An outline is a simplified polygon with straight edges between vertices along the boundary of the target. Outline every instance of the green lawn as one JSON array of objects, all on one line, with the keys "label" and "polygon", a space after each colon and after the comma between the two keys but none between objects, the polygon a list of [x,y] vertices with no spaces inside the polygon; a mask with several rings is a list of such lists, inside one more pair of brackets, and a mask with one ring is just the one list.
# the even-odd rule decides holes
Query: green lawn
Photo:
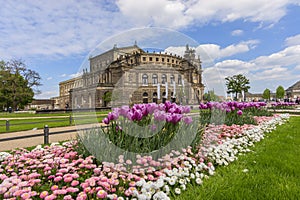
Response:
[{"label": "green lawn", "polygon": [[[215,175],[209,179],[204,181],[202,186],[190,186],[180,195],[172,199],[180,200],[203,199],[207,200],[224,199],[247,199],[251,200],[258,199],[288,199],[292,200],[300,199],[300,117],[291,117],[290,122],[284,125],[278,127],[276,131],[269,133],[265,139],[260,142],[253,148],[253,152],[247,154],[239,157],[239,159],[226,167],[217,167]],[[244,168],[248,170],[248,172],[243,172]]]},{"label": "green lawn", "polygon": [[[60,113],[42,113],[37,114],[33,113],[16,113],[0,112],[0,118],[9,118],[32,117],[45,117],[62,116],[69,116],[73,114],[72,112]],[[92,112],[74,112],[75,115],[87,115],[91,113]],[[103,114],[103,115],[108,113],[110,111],[97,111],[96,114],[99,115]]]},{"label": "green lawn", "polygon": [[[30,119],[13,119],[9,120],[10,125],[9,132],[22,131],[27,130],[31,130],[36,128],[41,129],[46,125],[48,125],[50,129],[51,128],[56,127],[60,127],[72,125],[85,124],[92,123],[101,122],[103,118],[107,115],[108,111],[103,112],[103,111],[96,113],[97,119],[97,121],[96,122],[95,115],[88,115],[91,114],[95,114],[95,113],[74,113],[73,117],[72,118],[72,124],[70,124],[70,112],[69,114],[65,114],[65,118],[58,118],[59,115],[55,114],[43,114],[39,115],[31,114],[21,114],[21,117],[49,117],[51,118],[46,118],[40,119],[42,118]],[[6,129],[6,120],[0,120],[0,133],[4,133],[7,132]],[[10,118],[20,117],[19,114],[12,114],[13,117],[7,114],[7,118]]]}]

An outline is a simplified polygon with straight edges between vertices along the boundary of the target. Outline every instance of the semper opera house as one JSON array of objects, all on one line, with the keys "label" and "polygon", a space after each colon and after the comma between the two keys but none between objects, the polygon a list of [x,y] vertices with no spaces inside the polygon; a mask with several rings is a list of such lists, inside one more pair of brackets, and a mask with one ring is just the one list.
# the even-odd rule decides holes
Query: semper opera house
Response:
[{"label": "semper opera house", "polygon": [[195,51],[187,45],[183,57],[172,53],[152,52],[145,51],[134,44],[133,46],[123,47],[117,47],[116,45],[110,50],[98,55],[89,58],[89,70],[83,68],[83,73],[78,77],[67,80],[59,83],[59,94],[58,101],[60,108],[95,108],[126,105],[132,105],[138,103],[152,103],[150,102],[161,103],[167,101],[175,102],[179,104],[191,105],[198,104],[202,100],[204,89],[202,82],[202,71],[200,58],[196,56]]}]

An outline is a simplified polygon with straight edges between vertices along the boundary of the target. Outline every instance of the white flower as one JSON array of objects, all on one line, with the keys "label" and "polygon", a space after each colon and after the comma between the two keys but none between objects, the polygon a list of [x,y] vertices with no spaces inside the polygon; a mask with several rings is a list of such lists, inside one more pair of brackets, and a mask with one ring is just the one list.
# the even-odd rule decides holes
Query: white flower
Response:
[{"label": "white flower", "polygon": [[8,156],[10,156],[12,155],[6,152],[0,152],[0,162],[4,161]]},{"label": "white flower", "polygon": [[186,190],[186,186],[187,185],[184,184],[180,185],[180,186],[182,190]]},{"label": "white flower", "polygon": [[170,185],[174,185],[176,183],[177,179],[177,177],[176,176],[172,176],[169,181],[168,181]]},{"label": "white flower", "polygon": [[[54,142],[53,143],[52,142],[50,146],[52,147],[54,146],[58,146],[61,145],[57,142]],[[64,144],[64,146],[65,146],[65,145]]]},{"label": "white flower", "polygon": [[190,176],[191,179],[195,179],[195,174],[193,173],[191,173]]},{"label": "white flower", "polygon": [[214,175],[214,171],[212,170],[208,170],[209,175],[212,175],[210,176]]},{"label": "white flower", "polygon": [[166,193],[165,193],[161,191],[157,192],[155,195],[154,193],[153,199],[156,200],[168,200],[169,198]]},{"label": "white flower", "polygon": [[140,179],[140,180],[136,182],[136,186],[140,187],[144,185],[146,183],[145,179]]},{"label": "white flower", "polygon": [[246,173],[250,170],[247,169],[244,169],[243,172]]},{"label": "white flower", "polygon": [[181,189],[179,188],[175,188],[175,194],[179,194],[177,195],[181,194]]},{"label": "white flower", "polygon": [[187,181],[183,179],[179,179],[179,183],[181,184],[185,184],[186,182]]},{"label": "white flower", "polygon": [[168,193],[169,195],[170,189],[168,185],[165,185],[164,187],[164,191],[165,191],[167,195]]},{"label": "white flower", "polygon": [[151,195],[155,194],[156,190],[154,188],[150,188],[149,193],[150,191]]},{"label": "white flower", "polygon": [[146,195],[146,199],[149,200],[152,198],[152,193],[150,192],[146,192],[145,195]]},{"label": "white flower", "polygon": [[144,194],[140,194],[137,196],[138,200],[147,200],[147,196]]},{"label": "white flower", "polygon": [[158,189],[164,186],[164,182],[163,179],[158,179],[155,184],[154,186],[157,190]]},{"label": "white flower", "polygon": [[201,178],[196,178],[196,180],[195,180],[198,185],[201,185],[203,182]]}]

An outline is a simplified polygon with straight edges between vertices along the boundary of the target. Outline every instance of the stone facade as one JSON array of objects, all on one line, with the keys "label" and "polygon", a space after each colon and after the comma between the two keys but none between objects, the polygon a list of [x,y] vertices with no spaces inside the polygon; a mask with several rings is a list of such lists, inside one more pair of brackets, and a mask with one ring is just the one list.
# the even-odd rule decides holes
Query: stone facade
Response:
[{"label": "stone facade", "polygon": [[291,86],[287,89],[286,89],[285,93],[286,91],[286,95],[288,99],[296,99],[300,97],[300,81],[296,82],[295,84]]},{"label": "stone facade", "polygon": [[138,103],[148,103],[153,102],[160,103],[169,100],[177,103],[190,104],[198,104],[202,99],[204,88],[202,81],[202,72],[200,59],[195,55],[195,51],[187,46],[184,57],[168,53],[154,52],[149,53],[135,45],[133,46],[119,48],[115,46],[110,50],[102,54],[90,58],[90,70],[84,69],[83,74],[79,77],[59,83],[60,93],[60,107],[71,106],[74,108],[88,108],[127,105]]}]

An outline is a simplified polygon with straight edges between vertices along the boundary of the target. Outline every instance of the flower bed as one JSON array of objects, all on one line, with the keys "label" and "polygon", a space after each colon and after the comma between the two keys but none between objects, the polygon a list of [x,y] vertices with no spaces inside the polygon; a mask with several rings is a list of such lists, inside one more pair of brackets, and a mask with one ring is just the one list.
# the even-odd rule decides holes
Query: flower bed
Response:
[{"label": "flower bed", "polygon": [[271,105],[272,109],[295,109],[296,107],[296,103],[294,102],[272,102]]},{"label": "flower bed", "polygon": [[[256,125],[217,125],[211,124],[205,127],[201,144],[197,144],[194,148],[190,146],[179,151],[174,150],[158,159],[148,156],[137,155],[135,164],[122,155],[118,156],[118,162],[114,163],[110,162],[104,162],[97,164],[96,159],[92,156],[85,157],[77,152],[78,141],[73,141],[60,144],[54,144],[43,147],[39,146],[31,151],[25,149],[15,150],[10,153],[0,153],[0,199],[79,199],[124,199],[128,198],[133,199],[169,199],[170,196],[179,194],[190,185],[201,185],[203,181],[215,173],[215,167],[221,165],[227,165],[235,160],[240,153],[251,151],[249,148],[259,141],[264,138],[265,134],[275,129],[277,125],[284,123],[289,117],[289,115],[277,115],[269,117],[255,117]],[[172,124],[176,126],[177,122]],[[159,111],[166,110],[166,108]]]},{"label": "flower bed", "polygon": [[254,124],[256,123],[253,116],[271,116],[272,114],[266,108],[266,103],[262,102],[238,102],[232,101],[234,102],[209,102],[205,104],[201,103],[199,107],[200,111],[200,123],[205,124],[213,123],[216,124],[223,124],[230,125],[237,124],[241,125],[246,124]]}]

